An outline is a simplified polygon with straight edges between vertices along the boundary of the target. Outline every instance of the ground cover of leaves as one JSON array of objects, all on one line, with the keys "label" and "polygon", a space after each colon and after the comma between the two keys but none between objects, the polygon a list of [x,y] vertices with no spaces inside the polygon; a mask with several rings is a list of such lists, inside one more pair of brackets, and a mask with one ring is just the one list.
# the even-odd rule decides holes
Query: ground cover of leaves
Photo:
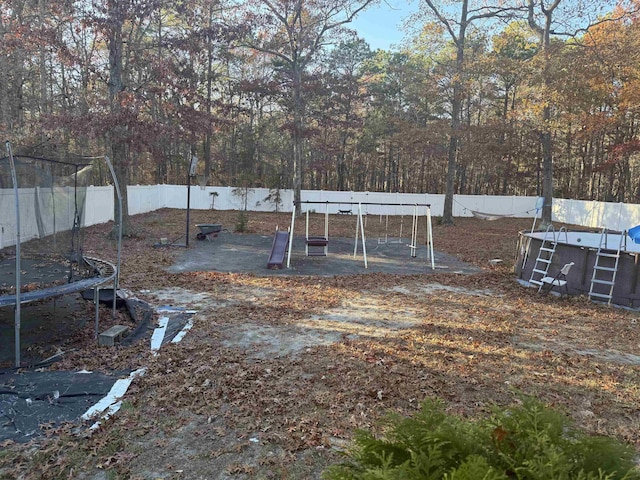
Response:
[{"label": "ground cover of leaves", "polygon": [[[435,248],[482,267],[484,272],[467,276],[441,273],[407,276],[382,274],[338,277],[261,277],[257,275],[204,272],[169,274],[163,269],[171,265],[177,250],[151,248],[161,238],[178,239],[185,227],[185,211],[164,210],[131,218],[137,236],[125,240],[121,286],[154,304],[165,303],[196,309],[193,328],[181,343],[163,346],[158,355],[151,355],[146,344],[126,348],[96,349],[90,332],[79,332],[72,341],[75,349],[54,368],[129,369],[147,366],[147,373],[132,384],[121,410],[91,435],[73,425],[51,427],[49,435],[24,446],[6,442],[0,452],[0,478],[131,478],[136,479],[317,478],[329,462],[336,461],[356,428],[377,428],[376,420],[389,411],[410,415],[426,397],[442,398],[451,412],[467,416],[485,415],[493,406],[517,402],[521,394],[532,395],[569,413],[579,425],[593,433],[613,435],[640,448],[640,342],[637,312],[594,305],[584,298],[558,299],[518,285],[512,272],[518,231],[530,228],[530,220],[505,218],[494,222],[457,218],[455,226],[434,225]],[[110,224],[88,229],[85,252],[109,260],[115,260],[115,246],[108,236]],[[249,233],[272,234],[275,225],[288,225],[289,215],[249,213],[246,218]],[[192,224],[218,222],[232,230],[238,221],[239,212],[192,211]],[[333,236],[352,237],[355,217],[339,216],[331,219]],[[495,268],[487,262],[496,258],[504,260]]]}]

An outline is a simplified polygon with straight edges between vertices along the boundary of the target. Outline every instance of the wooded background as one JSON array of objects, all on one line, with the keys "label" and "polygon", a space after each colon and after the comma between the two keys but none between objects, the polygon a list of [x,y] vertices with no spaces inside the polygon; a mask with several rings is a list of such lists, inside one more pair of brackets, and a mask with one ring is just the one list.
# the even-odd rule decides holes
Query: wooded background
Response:
[{"label": "wooded background", "polygon": [[0,3],[0,133],[14,144],[16,153],[68,158],[73,154],[110,155],[124,184],[185,183],[190,157],[199,157],[198,182],[222,186],[400,192],[444,193],[453,153],[453,194],[542,195],[545,139],[553,159],[554,193],[556,197],[635,203],[639,200],[640,25],[636,2],[603,11],[602,6],[568,0],[551,2],[498,2],[492,7],[469,0],[454,2],[451,8],[426,0],[421,13],[411,19],[406,44],[394,51],[373,50],[349,28],[349,21],[370,2],[366,0],[248,0],[244,2],[199,0],[11,0]]}]

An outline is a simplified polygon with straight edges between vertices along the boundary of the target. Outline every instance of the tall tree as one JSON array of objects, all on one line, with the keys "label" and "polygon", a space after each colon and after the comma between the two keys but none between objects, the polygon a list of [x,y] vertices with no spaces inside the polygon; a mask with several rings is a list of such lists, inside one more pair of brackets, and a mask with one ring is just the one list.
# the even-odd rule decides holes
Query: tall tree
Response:
[{"label": "tall tree", "polygon": [[[542,168],[543,172],[542,191],[543,200],[542,217],[542,226],[551,224],[552,219],[553,179],[553,166],[552,135],[550,123],[551,117],[551,103],[548,93],[551,81],[550,74],[551,38],[554,12],[560,4],[562,0],[554,0],[550,5],[546,5],[544,1],[527,0],[529,25],[539,36],[543,61],[542,75],[543,91],[546,97],[543,101],[541,130],[539,134],[542,151]],[[536,10],[537,6],[542,16],[542,21],[536,21]]]},{"label": "tall tree", "polygon": [[362,112],[361,105],[363,93],[362,83],[365,61],[370,58],[372,54],[367,43],[359,39],[354,41],[340,43],[337,47],[330,51],[326,62],[324,82],[329,92],[322,97],[326,100],[322,103],[323,112],[327,117],[331,117],[332,122],[337,130],[336,163],[335,168],[336,188],[341,191],[349,188],[348,145],[355,135],[356,131],[362,124]]},{"label": "tall tree", "polygon": [[[621,12],[615,16],[600,17],[606,6],[598,2],[567,2],[563,4],[561,0],[555,0],[548,2],[544,0],[527,0],[528,24],[539,36],[543,66],[542,70],[543,104],[539,134],[542,151],[542,168],[543,172],[542,191],[543,196],[542,225],[549,225],[552,221],[552,206],[554,186],[553,134],[551,125],[552,115],[551,76],[552,36],[567,37],[574,37],[580,32],[587,31],[590,27],[603,23],[619,21],[627,16],[632,10]],[[560,16],[567,19],[578,15],[583,21],[582,25],[567,28],[565,22],[560,22],[556,15],[560,10],[561,5],[568,5],[567,10]]]},{"label": "tall tree", "polygon": [[[198,145],[198,157],[211,160],[211,178],[228,185],[291,187],[294,144],[298,185],[363,190],[452,192],[449,165],[454,161],[453,191],[457,193],[534,195],[541,190],[543,157],[551,151],[555,194],[577,198],[623,201],[637,200],[640,171],[636,161],[640,145],[638,97],[638,17],[630,14],[638,3],[634,0],[624,9],[609,11],[602,2],[560,0],[552,14],[552,27],[546,25],[553,0],[521,0],[524,22],[514,23],[496,38],[487,38],[491,28],[502,24],[489,14],[510,15],[504,0],[489,0],[480,8],[480,0],[430,0],[442,15],[440,20],[426,2],[423,8],[434,20],[415,43],[398,52],[377,51],[370,60],[362,42],[348,40],[343,47],[323,48],[326,42],[342,41],[347,25],[336,25],[354,12],[348,9],[328,22],[321,8],[329,0],[269,3],[229,0],[213,4],[208,0],[169,1],[165,0],[12,0],[0,4],[0,127],[23,152],[55,156],[71,151],[107,153],[115,160],[122,183],[184,182],[188,152]],[[244,40],[247,29],[241,22],[228,23],[232,13],[250,10],[254,49],[229,47],[235,32]],[[533,8],[533,25],[549,30],[549,54],[545,60],[536,34],[528,25]],[[550,131],[551,148],[542,148],[544,130]],[[550,120],[543,121],[543,108],[550,106]],[[581,36],[561,36],[571,28]],[[462,72],[457,53],[463,45]],[[454,111],[459,129],[451,129]]]},{"label": "tall tree", "polygon": [[487,5],[483,2],[474,3],[473,0],[461,0],[457,9],[457,18],[449,15],[452,11],[451,7],[435,0],[424,0],[428,8],[445,30],[455,47],[455,67],[453,71],[452,90],[450,101],[451,130],[449,136],[449,142],[447,156],[446,188],[442,224],[453,224],[453,200],[459,144],[461,137],[461,113],[465,72],[465,52],[468,29],[476,22],[489,19],[502,18],[508,18],[515,14],[516,7],[499,2],[495,5]]},{"label": "tall tree", "polygon": [[293,187],[297,213],[300,213],[300,204],[303,173],[303,145],[306,134],[305,129],[306,100],[305,95],[305,72],[327,41],[329,33],[338,33],[342,27],[352,21],[355,16],[374,0],[260,0],[247,5],[250,9],[245,18],[250,24],[255,26],[244,45],[257,50],[273,55],[275,64],[283,74],[286,84],[287,99],[285,107],[291,115],[290,131],[292,140],[293,174]]},{"label": "tall tree", "polygon": [[[113,163],[117,180],[121,187],[122,199],[122,231],[124,235],[130,234],[130,227],[128,213],[128,203],[127,186],[129,182],[128,171],[129,167],[127,147],[126,143],[127,129],[125,122],[125,111],[122,104],[125,87],[123,76],[123,30],[125,22],[129,13],[124,3],[116,0],[107,1],[106,34],[108,49],[108,90],[109,112],[113,122],[112,127],[107,132],[107,148]],[[117,212],[114,218],[118,219]]]}]

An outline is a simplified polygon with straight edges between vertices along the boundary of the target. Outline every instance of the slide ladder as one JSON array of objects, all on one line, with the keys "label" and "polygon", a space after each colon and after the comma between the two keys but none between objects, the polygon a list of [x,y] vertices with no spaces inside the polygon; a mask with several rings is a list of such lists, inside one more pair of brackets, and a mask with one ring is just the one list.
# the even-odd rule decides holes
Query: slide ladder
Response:
[{"label": "slide ladder", "polygon": [[548,271],[553,259],[556,250],[557,242],[556,233],[553,226],[549,225],[546,230],[533,268],[529,282],[531,284],[537,285],[538,287],[542,286],[542,279],[548,275]]},{"label": "slide ladder", "polygon": [[[610,305],[619,264],[620,253],[626,241],[627,232],[626,231],[621,235],[618,245],[611,249],[608,243],[607,228],[602,228],[600,242],[596,255],[590,287],[588,296],[591,301],[605,301]],[[604,286],[599,289],[597,293],[598,286]]]}]

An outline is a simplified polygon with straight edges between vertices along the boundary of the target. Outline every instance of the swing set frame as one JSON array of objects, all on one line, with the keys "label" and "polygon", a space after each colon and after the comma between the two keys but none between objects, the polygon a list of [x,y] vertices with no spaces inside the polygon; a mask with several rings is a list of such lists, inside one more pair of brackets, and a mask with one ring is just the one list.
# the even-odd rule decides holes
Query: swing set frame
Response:
[{"label": "swing set frame", "polygon": [[[328,227],[329,221],[329,205],[357,205],[357,217],[353,258],[357,258],[358,242],[362,245],[364,267],[368,268],[365,227],[363,211],[362,206],[380,206],[413,207],[412,219],[411,242],[407,245],[410,249],[410,257],[415,258],[417,254],[418,242],[418,224],[420,216],[426,216],[427,224],[427,237],[426,241],[427,253],[427,259],[432,270],[435,270],[435,265],[433,245],[433,233],[431,215],[431,205],[422,203],[390,203],[368,202],[346,202],[324,201],[301,201],[294,203],[292,211],[287,259],[287,268],[290,268],[290,264],[293,240],[297,205],[325,205],[324,236],[309,236],[309,210],[306,211],[305,239],[306,243],[305,250],[306,255],[319,255],[324,256],[328,255],[329,233]],[[309,247],[321,247],[323,252],[310,253]],[[424,213],[420,215],[422,208]]]}]

